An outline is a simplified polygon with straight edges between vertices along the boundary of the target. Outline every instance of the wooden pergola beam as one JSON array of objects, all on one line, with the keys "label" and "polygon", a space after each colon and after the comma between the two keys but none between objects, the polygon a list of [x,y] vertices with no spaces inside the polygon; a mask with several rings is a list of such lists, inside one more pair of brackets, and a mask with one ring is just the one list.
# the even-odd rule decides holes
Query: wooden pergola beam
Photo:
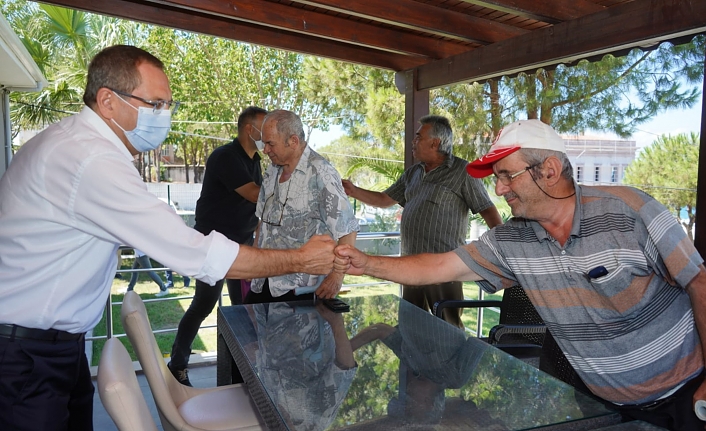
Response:
[{"label": "wooden pergola beam", "polygon": [[[336,16],[310,10],[290,7],[279,3],[267,3],[264,8],[262,0],[233,0],[226,2],[214,0],[199,0],[197,9],[202,13],[232,19],[236,22],[246,23],[303,35],[310,35],[341,42],[393,52],[426,57],[430,59],[439,59],[458,54],[467,50],[464,45],[437,38],[431,38],[396,29],[376,26],[360,21],[355,22]],[[161,4],[172,6],[176,9],[193,10],[193,0],[160,0]],[[383,3],[376,7],[382,7]]]},{"label": "wooden pergola beam", "polygon": [[477,81],[534,70],[559,63],[571,63],[580,59],[628,48],[654,44],[667,39],[706,31],[706,0],[652,0],[630,2],[604,11],[535,31],[527,35],[506,40],[445,59],[418,66],[418,90],[430,89],[462,82]]},{"label": "wooden pergola beam", "polygon": [[414,30],[425,31],[431,33],[485,45],[528,33],[528,31],[512,26],[468,15],[450,10],[442,9],[426,4],[411,0],[349,0],[343,2],[339,0],[294,0],[295,2],[393,25]]},{"label": "wooden pergola beam", "polygon": [[365,47],[322,39],[307,35],[279,30],[248,23],[235,21],[225,17],[204,14],[193,10],[166,7],[149,1],[133,0],[49,0],[41,2],[84,11],[112,16],[161,26],[199,33],[306,54],[320,56],[387,69],[398,70],[413,68],[429,60],[424,57],[417,57],[387,52]]},{"label": "wooden pergola beam", "polygon": [[585,15],[594,13],[605,9],[605,7],[585,0],[575,0],[568,2],[561,0],[544,0],[540,1],[534,0],[463,0],[467,3],[485,7],[527,18],[555,24],[560,22],[572,20]]}]

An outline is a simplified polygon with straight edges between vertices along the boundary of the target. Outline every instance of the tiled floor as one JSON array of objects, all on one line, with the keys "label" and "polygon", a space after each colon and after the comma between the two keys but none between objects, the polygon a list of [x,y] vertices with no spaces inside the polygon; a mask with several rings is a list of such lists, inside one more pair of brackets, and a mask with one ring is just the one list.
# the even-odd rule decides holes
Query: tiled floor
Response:
[{"label": "tiled floor", "polygon": [[[194,366],[189,369],[189,374],[190,380],[195,387],[212,387],[216,386],[216,367],[214,363],[209,365],[200,365]],[[117,428],[102,404],[96,388],[94,399],[94,431],[117,431]],[[162,431],[163,429],[159,420],[158,414],[145,376],[140,372],[137,373],[138,381],[141,387],[149,408],[158,430]],[[94,386],[97,385],[94,378]]]}]

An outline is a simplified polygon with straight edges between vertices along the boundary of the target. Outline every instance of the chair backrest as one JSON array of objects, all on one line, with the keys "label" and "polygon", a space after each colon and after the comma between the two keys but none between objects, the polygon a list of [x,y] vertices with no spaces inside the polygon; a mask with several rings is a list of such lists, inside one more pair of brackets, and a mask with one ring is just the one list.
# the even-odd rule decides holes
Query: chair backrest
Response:
[{"label": "chair backrest", "polygon": [[124,296],[121,311],[121,319],[127,335],[134,349],[149,385],[165,430],[170,429],[192,429],[189,425],[185,422],[178,410],[178,406],[189,399],[188,387],[180,384],[173,376],[165,363],[154,336],[143,301],[138,294],[133,291],[129,291]]},{"label": "chair backrest", "polygon": [[[548,329],[544,334],[522,334],[512,335],[522,340],[542,345],[539,361],[539,369],[565,382],[586,393],[590,392],[567,359]],[[544,324],[542,319],[532,304],[529,298],[520,286],[515,286],[504,291],[503,302],[501,309],[500,323],[515,324]]]},{"label": "chair backrest", "polygon": [[579,390],[588,394],[592,394],[578,375],[549,331],[548,330],[546,335],[540,356],[539,369],[561,380]]},{"label": "chair backrest", "polygon": [[[500,307],[499,325],[543,325],[544,321],[540,316],[522,287],[518,285],[504,289],[502,303]],[[505,335],[506,339],[501,342],[505,343],[526,343],[543,345],[544,333],[516,333],[518,334]]]},{"label": "chair backrest", "polygon": [[501,307],[500,319],[499,323],[520,324],[524,323],[529,324],[540,324],[544,322],[534,307],[532,303],[522,287],[517,285],[503,290],[503,297]]},{"label": "chair backrest", "polygon": [[105,408],[115,423],[119,431],[157,431],[156,425],[147,406],[135,374],[132,361],[127,351],[121,342],[115,338],[109,338],[102,351],[98,368],[97,381],[99,396]]}]

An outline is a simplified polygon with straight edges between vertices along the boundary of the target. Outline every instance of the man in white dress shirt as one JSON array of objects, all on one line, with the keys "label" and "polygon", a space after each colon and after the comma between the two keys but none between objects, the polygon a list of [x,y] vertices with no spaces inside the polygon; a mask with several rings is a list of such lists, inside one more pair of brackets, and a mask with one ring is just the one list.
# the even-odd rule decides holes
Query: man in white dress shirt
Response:
[{"label": "man in white dress shirt", "polygon": [[266,250],[240,246],[215,231],[206,236],[187,226],[166,204],[148,192],[132,162],[135,154],[157,148],[168,135],[172,112],[177,110],[161,60],[138,48],[120,45],[104,49],[90,62],[83,111],[47,128],[20,148],[0,183],[0,430],[92,430],[93,387],[85,353],[84,336],[101,318],[115,273],[117,248],[121,243],[136,247],[180,273],[212,284],[224,278],[246,279],[297,272],[328,274],[332,268],[334,240],[318,235],[298,250]]}]

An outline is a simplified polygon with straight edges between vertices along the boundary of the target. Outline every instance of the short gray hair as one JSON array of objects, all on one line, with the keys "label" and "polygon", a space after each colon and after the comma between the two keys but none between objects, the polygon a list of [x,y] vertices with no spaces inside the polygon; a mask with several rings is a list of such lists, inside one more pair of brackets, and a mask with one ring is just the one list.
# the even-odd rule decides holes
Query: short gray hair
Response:
[{"label": "short gray hair", "polygon": [[419,121],[421,125],[431,124],[430,133],[431,138],[438,138],[440,141],[438,152],[448,156],[452,154],[453,138],[453,132],[449,120],[442,116],[432,115],[428,115],[421,118]]},{"label": "short gray hair", "polygon": [[[553,156],[558,158],[562,164],[561,176],[569,180],[573,180],[573,168],[569,159],[565,153],[558,151],[539,149],[527,148],[519,149],[519,153],[524,161],[529,165],[532,166],[541,164],[550,157]],[[535,175],[540,175],[539,169],[536,166],[533,170]]]},{"label": "short gray hair", "polygon": [[265,123],[271,120],[276,122],[276,129],[279,134],[283,135],[286,141],[290,136],[295,135],[298,137],[303,146],[306,146],[305,134],[303,128],[303,124],[299,116],[292,111],[284,110],[274,110],[265,116],[263,123],[263,129]]}]

